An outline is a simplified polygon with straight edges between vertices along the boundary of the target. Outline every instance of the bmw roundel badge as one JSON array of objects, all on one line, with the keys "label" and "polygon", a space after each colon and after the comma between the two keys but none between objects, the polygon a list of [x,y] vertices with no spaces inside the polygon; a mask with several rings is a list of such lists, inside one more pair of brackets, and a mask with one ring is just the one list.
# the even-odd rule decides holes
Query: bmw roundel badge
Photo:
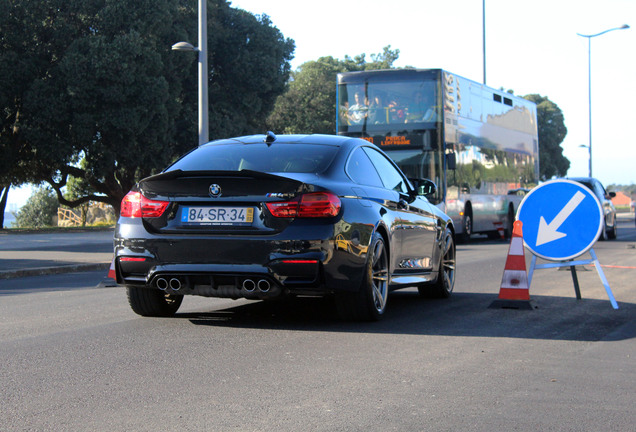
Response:
[{"label": "bmw roundel badge", "polygon": [[222,193],[221,187],[217,184],[213,184],[209,186],[209,193],[211,197],[216,198],[220,197]]}]

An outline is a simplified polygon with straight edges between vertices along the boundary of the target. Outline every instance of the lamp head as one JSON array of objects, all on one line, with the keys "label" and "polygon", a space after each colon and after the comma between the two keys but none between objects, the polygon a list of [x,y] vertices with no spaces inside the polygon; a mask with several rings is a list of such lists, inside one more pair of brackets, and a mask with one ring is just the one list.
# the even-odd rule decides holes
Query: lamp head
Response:
[{"label": "lamp head", "polygon": [[181,51],[185,51],[194,52],[199,50],[195,47],[191,44],[187,42],[179,42],[172,45],[172,50]]}]

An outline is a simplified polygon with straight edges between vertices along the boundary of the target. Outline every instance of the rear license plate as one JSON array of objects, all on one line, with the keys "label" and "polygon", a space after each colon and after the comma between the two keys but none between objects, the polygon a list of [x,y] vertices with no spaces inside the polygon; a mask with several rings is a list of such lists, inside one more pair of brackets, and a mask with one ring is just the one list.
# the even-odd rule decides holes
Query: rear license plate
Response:
[{"label": "rear license plate", "polygon": [[250,207],[249,208],[243,207],[184,207],[182,210],[181,221],[182,223],[206,225],[251,225],[253,221],[253,217],[254,209]]}]

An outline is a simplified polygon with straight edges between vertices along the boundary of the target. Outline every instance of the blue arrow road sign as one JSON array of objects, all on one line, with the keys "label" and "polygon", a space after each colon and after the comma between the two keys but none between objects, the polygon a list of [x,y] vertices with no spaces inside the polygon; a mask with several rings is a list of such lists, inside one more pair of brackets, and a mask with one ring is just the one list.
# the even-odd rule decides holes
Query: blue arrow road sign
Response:
[{"label": "blue arrow road sign", "polygon": [[598,238],[603,227],[603,211],[601,205],[595,195],[586,187],[579,183],[569,180],[561,179],[547,182],[532,189],[520,204],[517,214],[517,219],[523,221],[523,236],[525,245],[536,255],[545,259],[555,261],[563,261],[575,258],[588,251],[594,244]]}]

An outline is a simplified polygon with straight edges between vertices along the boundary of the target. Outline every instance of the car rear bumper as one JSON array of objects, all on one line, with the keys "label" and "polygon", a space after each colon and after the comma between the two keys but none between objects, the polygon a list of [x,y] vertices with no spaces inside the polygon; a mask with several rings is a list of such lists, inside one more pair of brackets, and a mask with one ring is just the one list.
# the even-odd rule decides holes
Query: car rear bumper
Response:
[{"label": "car rear bumper", "polygon": [[334,240],[334,225],[315,226],[312,230],[312,238],[308,240],[293,240],[293,231],[287,230],[286,235],[262,236],[220,236],[158,235],[149,233],[140,222],[117,226],[115,234],[115,265],[118,284],[159,289],[171,294],[198,295],[214,297],[241,298],[269,298],[288,293],[309,294],[324,294],[340,290],[352,291],[358,289],[366,257],[360,248],[343,247],[343,236],[341,232],[338,241]]}]

